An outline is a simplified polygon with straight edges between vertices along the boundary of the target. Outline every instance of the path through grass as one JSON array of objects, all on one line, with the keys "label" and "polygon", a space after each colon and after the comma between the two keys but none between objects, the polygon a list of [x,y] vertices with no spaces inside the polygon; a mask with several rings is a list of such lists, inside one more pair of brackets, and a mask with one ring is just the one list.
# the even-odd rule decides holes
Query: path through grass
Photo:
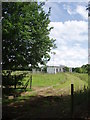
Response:
[{"label": "path through grass", "polygon": [[[10,100],[5,101],[3,104],[3,112],[4,110],[3,116],[7,118],[8,119],[14,119],[21,120],[21,119],[25,120],[31,118],[32,120],[35,118],[66,118],[69,116],[70,118],[71,100],[71,95],[70,97],[71,90],[70,92],[71,83],[75,84],[74,85],[74,91],[76,91],[74,105],[77,107],[77,104],[78,105],[82,105],[78,108],[79,113],[80,113],[79,116],[82,115],[85,117],[86,114],[83,114],[87,111],[85,110],[84,112],[84,108],[81,103],[83,103],[83,101],[86,101],[86,97],[85,93],[80,94],[78,91],[81,89],[83,89],[84,85],[86,86],[88,85],[87,80],[87,75],[85,74],[80,75],[75,73],[60,73],[58,74],[32,74],[32,90],[30,90],[29,86],[29,84],[26,92],[22,92],[21,96],[15,98]],[[25,83],[30,77],[31,73],[29,74],[28,72],[28,74],[23,80],[24,85]],[[76,117],[78,115],[75,113]],[[77,110],[78,109],[76,108],[75,110]],[[85,107],[85,104],[84,105]]]}]

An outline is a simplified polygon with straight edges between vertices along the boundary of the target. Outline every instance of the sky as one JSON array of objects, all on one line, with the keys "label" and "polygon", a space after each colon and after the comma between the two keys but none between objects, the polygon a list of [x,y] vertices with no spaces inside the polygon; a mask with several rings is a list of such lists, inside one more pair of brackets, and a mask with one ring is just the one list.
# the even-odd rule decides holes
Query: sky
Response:
[{"label": "sky", "polygon": [[[43,8],[47,14],[49,7],[51,7],[51,12],[50,19],[51,21],[49,25],[51,27],[55,27],[51,30],[50,34],[50,38],[52,38],[56,39],[56,44],[57,48],[52,50],[51,53],[49,53],[51,57],[51,60],[46,64],[50,66],[57,65],[65,65],[69,67],[79,67],[83,65],[88,63],[88,12],[86,11],[86,7],[88,3],[86,2],[46,2]],[[57,54],[52,54],[54,52]]]}]

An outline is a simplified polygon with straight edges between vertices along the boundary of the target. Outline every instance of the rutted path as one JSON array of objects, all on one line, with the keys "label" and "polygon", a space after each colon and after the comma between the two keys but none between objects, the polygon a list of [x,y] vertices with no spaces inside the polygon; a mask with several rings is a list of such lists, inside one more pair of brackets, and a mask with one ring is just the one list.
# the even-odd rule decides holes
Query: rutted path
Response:
[{"label": "rutted path", "polygon": [[[67,85],[63,87],[63,83],[61,88],[61,85],[62,84],[57,84],[55,85],[43,88],[36,88],[38,87],[34,88],[34,91],[32,91],[28,92],[28,91],[21,94],[21,96],[26,96],[32,94],[36,93],[35,94],[37,95],[44,96],[54,96],[61,95],[65,94],[63,95],[71,93],[70,92],[70,84],[69,86]],[[57,88],[58,86],[59,88]],[[69,82],[70,82],[70,81],[69,80]],[[60,87],[59,87],[59,86],[60,86]]]},{"label": "rutted path", "polygon": [[[42,88],[36,87],[32,87],[32,91],[22,93],[22,96],[28,96],[31,95],[31,97],[28,99],[23,99],[21,103],[21,101],[16,103],[10,104],[6,105],[8,106],[3,106],[4,113],[3,116],[10,119],[12,118],[12,120],[25,120],[29,119],[33,120],[35,118],[55,118],[66,118],[71,116],[71,104],[70,99],[71,101],[71,96],[69,95],[70,91],[70,86],[72,81],[74,85],[77,85],[79,82],[80,80],[80,84],[84,85],[84,82],[80,79],[77,77],[73,75],[71,75],[67,73],[68,74],[65,74],[67,78],[67,82],[66,80],[65,83],[59,84],[61,83],[54,85]],[[78,116],[82,116],[82,114],[84,119],[86,115],[85,111],[86,112],[87,112],[84,108],[84,104],[82,107],[78,108],[78,110],[80,114]],[[77,118],[77,116],[78,112],[76,111],[75,115]],[[35,93],[37,95],[33,96],[31,94]]]},{"label": "rutted path", "polygon": [[[63,84],[59,84],[61,83],[54,85],[42,88],[37,87],[33,87],[33,91],[25,92],[22,93],[21,96],[25,96],[30,95],[35,93],[36,95],[45,96],[52,96],[57,95],[55,96],[59,95],[63,95],[68,94],[69,96],[70,92],[70,86],[72,82],[76,87],[77,86],[80,90],[83,85],[84,87],[85,82],[84,82],[76,76],[75,76],[71,74],[65,73],[66,77],[67,77],[67,81]],[[75,87],[75,91],[76,90],[78,89]]]},{"label": "rutted path", "polygon": [[[59,89],[54,89],[54,87],[59,86],[61,85],[59,84],[57,84],[55,85],[43,88],[38,88],[38,90],[36,90],[29,92],[28,91],[21,94],[21,96],[22,96],[26,95],[24,96],[29,95],[34,93],[38,95],[51,96],[52,94],[52,96],[58,93],[60,94],[62,94],[62,92],[63,90],[63,92],[67,90],[65,89],[68,88],[67,86],[63,88]],[[34,87],[34,89],[35,89],[35,88]],[[36,89],[37,89],[37,88],[36,87]],[[61,93],[60,93],[60,92],[61,92]]]}]

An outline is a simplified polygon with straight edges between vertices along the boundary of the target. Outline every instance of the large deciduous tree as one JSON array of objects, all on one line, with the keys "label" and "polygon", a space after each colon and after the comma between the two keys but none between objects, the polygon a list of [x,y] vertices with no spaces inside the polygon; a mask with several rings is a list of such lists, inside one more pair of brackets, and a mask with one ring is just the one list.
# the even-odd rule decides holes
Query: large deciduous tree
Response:
[{"label": "large deciduous tree", "polygon": [[27,67],[30,63],[32,67],[37,67],[39,63],[41,64],[45,64],[50,58],[49,53],[51,50],[51,49],[55,47],[55,41],[54,39],[50,39],[49,35],[52,28],[53,27],[49,27],[50,19],[49,21],[50,9],[49,9],[48,13],[45,13],[42,6],[44,4],[39,4],[36,2],[31,2],[27,3],[19,2],[8,2],[2,4],[2,18],[3,16],[2,23],[2,36],[3,42],[2,40],[3,45],[2,52],[2,59],[3,57],[2,63],[3,69],[14,69]]}]

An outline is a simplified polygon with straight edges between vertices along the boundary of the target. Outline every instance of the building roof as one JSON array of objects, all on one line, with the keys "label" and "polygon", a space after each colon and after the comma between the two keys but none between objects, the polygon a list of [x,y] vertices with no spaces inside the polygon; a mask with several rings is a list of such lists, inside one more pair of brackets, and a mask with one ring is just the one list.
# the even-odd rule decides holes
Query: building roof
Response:
[{"label": "building roof", "polygon": [[59,65],[61,66],[46,66],[49,67],[53,67],[62,68],[66,67],[63,65]]}]

